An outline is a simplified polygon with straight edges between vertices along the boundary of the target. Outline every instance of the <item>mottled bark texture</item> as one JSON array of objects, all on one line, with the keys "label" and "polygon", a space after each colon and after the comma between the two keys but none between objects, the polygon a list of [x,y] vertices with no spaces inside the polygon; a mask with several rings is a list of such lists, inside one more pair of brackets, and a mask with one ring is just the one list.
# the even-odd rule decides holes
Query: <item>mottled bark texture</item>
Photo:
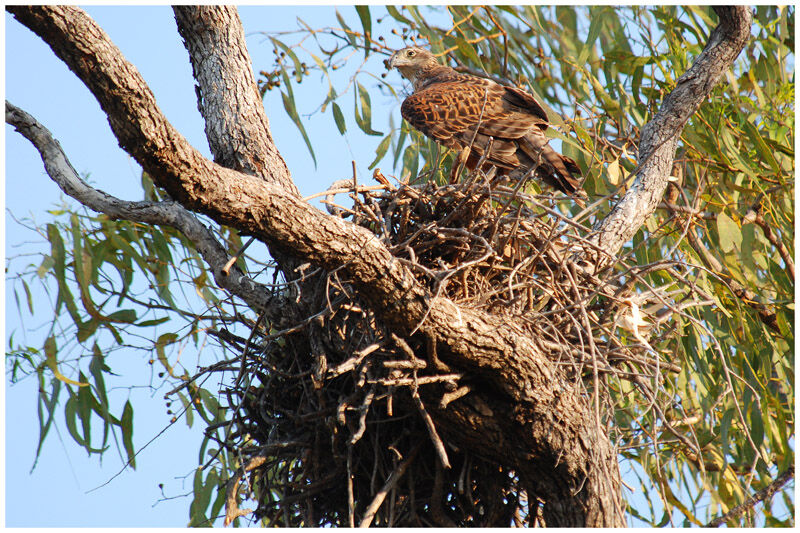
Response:
[{"label": "mottled bark texture", "polygon": [[[482,457],[513,465],[531,496],[544,500],[543,515],[548,526],[623,526],[624,518],[616,453],[603,429],[597,428],[590,402],[573,387],[565,387],[561,371],[520,327],[485,312],[459,307],[447,299],[432,296],[371,232],[316,210],[299,197],[274,143],[256,90],[238,18],[234,11],[223,8],[177,8],[176,16],[191,57],[199,87],[199,103],[216,163],[206,160],[167,122],[138,72],[85,13],[74,7],[8,7],[20,21],[40,36],[94,93],[122,147],[175,199],[188,209],[206,214],[218,222],[251,233],[269,245],[274,253],[287,254],[329,270],[338,269],[347,275],[360,298],[384,324],[401,336],[413,336],[434,347],[442,361],[469,373],[481,386],[480,397],[488,409],[472,410],[469,402],[454,402],[446,408],[432,410],[437,426],[448,439]],[[749,27],[749,11],[743,8],[718,8],[722,21],[698,61],[703,64],[684,75],[662,111],[644,131],[638,180],[613,212],[598,226],[597,243],[612,255],[632,236],[662,195],[680,129],[743,46]]]},{"label": "mottled bark texture", "polygon": [[184,40],[193,67],[199,111],[205,120],[205,132],[214,160],[222,166],[260,177],[289,191],[298,192],[286,165],[274,144],[261,96],[258,90],[246,44],[243,28],[236,8],[229,6],[175,6],[174,10],[179,33]]}]

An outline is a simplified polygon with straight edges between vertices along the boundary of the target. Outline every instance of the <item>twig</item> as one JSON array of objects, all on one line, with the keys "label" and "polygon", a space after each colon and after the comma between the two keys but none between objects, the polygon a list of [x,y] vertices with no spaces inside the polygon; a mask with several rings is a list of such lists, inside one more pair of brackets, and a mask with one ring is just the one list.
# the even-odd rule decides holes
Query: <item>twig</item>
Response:
[{"label": "twig", "polygon": [[455,383],[464,376],[463,374],[458,373],[454,374],[449,374],[419,377],[415,378],[378,378],[373,380],[369,380],[366,382],[388,386],[404,386],[421,385],[442,382],[451,382]]},{"label": "twig", "polygon": [[396,467],[380,490],[375,496],[365,512],[364,516],[359,524],[359,528],[364,528],[369,527],[371,523],[389,491],[396,485],[414,459],[421,448],[422,444],[420,441],[412,450],[408,457]]},{"label": "twig", "polygon": [[229,480],[226,486],[226,512],[224,522],[225,528],[238,517],[245,516],[253,512],[253,509],[240,509],[238,506],[238,490],[239,484],[243,476],[248,472],[263,465],[268,460],[266,456],[260,455],[250,459],[247,465],[239,470],[236,475]]},{"label": "twig", "polygon": [[367,356],[382,347],[382,344],[374,343],[357,352],[350,358],[334,368],[328,370],[328,377],[335,377],[355,369],[363,360]]},{"label": "twig", "polygon": [[252,243],[255,239],[255,237],[250,237],[248,241],[228,260],[221,270],[223,275],[228,276],[231,268],[235,263]]},{"label": "twig", "polygon": [[442,508],[443,484],[443,468],[442,464],[437,462],[432,493],[430,499],[430,510],[433,518],[439,527],[450,527],[454,528],[458,526],[447,517]]},{"label": "twig", "polygon": [[347,490],[348,512],[348,524],[350,528],[355,528],[354,519],[354,502],[353,485],[352,462],[352,453],[353,447],[349,444],[347,454]]},{"label": "twig", "polygon": [[250,344],[255,335],[258,330],[260,325],[264,318],[264,313],[260,313],[242,350],[240,370],[238,375],[235,381],[235,386],[238,386],[244,376],[247,362],[247,356]]},{"label": "twig", "polygon": [[443,409],[447,407],[448,404],[468,394],[472,389],[468,386],[463,386],[452,392],[446,392],[442,397],[440,401],[439,407]]},{"label": "twig", "polygon": [[[451,468],[447,454],[443,443],[439,437],[432,419],[426,410],[419,394],[416,382],[412,388],[412,397],[424,421],[430,437],[436,450],[440,463],[443,467],[448,469]],[[418,379],[414,370],[414,380]]]},{"label": "twig", "polygon": [[[320,197],[345,193],[359,193],[378,190],[388,190],[387,185],[379,185],[363,186],[343,188],[330,188],[324,191],[319,192],[303,198],[306,201]],[[344,182],[351,183],[350,178],[345,180],[339,180]],[[339,183],[338,181],[333,184]]]}]

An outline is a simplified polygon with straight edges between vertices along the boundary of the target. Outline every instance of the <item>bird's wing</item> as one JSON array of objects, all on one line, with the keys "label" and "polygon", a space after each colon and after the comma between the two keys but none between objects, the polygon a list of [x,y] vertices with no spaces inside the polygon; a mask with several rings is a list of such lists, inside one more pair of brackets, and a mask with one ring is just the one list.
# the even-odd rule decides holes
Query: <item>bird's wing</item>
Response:
[{"label": "bird's wing", "polygon": [[414,93],[404,101],[401,108],[402,116],[414,127],[426,135],[448,146],[454,147],[469,144],[475,131],[482,137],[490,136],[497,140],[514,140],[524,136],[534,128],[541,130],[547,129],[546,114],[533,97],[521,90],[502,86],[490,80],[468,77],[460,79],[433,83]]},{"label": "bird's wing", "polygon": [[440,142],[449,145],[454,136],[458,136],[477,123],[480,116],[480,108],[476,110],[468,103],[478,96],[476,87],[456,81],[435,83],[416,92],[405,99],[401,107],[401,114],[412,126],[424,134]]},{"label": "bird's wing", "polygon": [[535,118],[532,120],[541,131],[546,130],[549,124],[549,119],[546,112],[532,95],[516,87],[504,87],[505,91],[502,98],[510,105],[524,110]]}]

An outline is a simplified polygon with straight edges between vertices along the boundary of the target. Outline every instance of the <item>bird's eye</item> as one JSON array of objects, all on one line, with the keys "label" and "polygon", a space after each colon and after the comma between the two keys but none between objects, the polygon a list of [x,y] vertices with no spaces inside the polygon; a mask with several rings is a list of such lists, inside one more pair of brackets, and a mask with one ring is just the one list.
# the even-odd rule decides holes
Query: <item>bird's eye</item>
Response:
[{"label": "bird's eye", "polygon": [[415,52],[412,50],[408,50],[407,53],[408,56],[410,57],[415,55]]}]

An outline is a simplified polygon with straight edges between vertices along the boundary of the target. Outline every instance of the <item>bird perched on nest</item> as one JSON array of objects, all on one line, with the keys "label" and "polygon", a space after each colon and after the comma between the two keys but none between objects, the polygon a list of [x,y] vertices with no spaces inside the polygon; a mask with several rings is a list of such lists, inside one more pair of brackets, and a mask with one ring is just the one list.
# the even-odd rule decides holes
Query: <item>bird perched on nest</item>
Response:
[{"label": "bird perched on nest", "polygon": [[488,149],[483,167],[496,166],[500,174],[521,178],[535,166],[535,174],[549,185],[571,196],[579,205],[583,205],[586,194],[581,187],[581,171],[573,160],[556,152],[549,144],[545,132],[549,125],[547,114],[532,95],[519,88],[501,85],[492,80],[460,73],[449,67],[440,64],[431,52],[417,47],[408,47],[395,52],[386,63],[387,68],[397,68],[411,83],[415,92],[404,100],[401,109],[402,116],[416,129],[441,144],[459,151],[458,161],[454,165],[451,181],[455,180],[464,163],[472,171]]}]

